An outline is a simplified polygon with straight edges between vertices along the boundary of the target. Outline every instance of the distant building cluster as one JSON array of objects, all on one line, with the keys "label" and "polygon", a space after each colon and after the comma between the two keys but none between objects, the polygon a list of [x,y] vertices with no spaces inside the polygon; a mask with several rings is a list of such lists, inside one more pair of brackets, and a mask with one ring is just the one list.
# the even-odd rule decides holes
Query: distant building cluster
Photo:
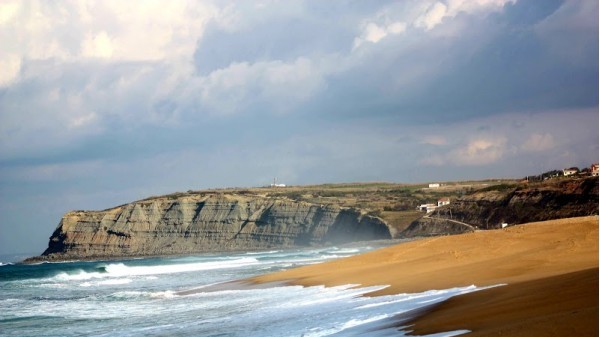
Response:
[{"label": "distant building cluster", "polygon": [[567,177],[568,176],[598,176],[599,163],[595,163],[588,167],[584,168],[580,170],[578,167],[573,167],[567,168],[562,170],[563,176]]},{"label": "distant building cluster", "polygon": [[533,176],[528,176],[524,179],[527,181],[536,181],[552,179],[562,177],[572,177],[583,176],[581,177],[590,176],[598,176],[598,172],[599,166],[597,162],[587,167],[580,169],[577,167],[571,167],[560,170],[554,170],[543,173],[539,175]]},{"label": "distant building cluster", "polygon": [[442,198],[437,201],[437,204],[431,203],[419,205],[417,208],[417,210],[429,213],[433,211],[439,207],[450,204],[450,199],[448,198]]}]

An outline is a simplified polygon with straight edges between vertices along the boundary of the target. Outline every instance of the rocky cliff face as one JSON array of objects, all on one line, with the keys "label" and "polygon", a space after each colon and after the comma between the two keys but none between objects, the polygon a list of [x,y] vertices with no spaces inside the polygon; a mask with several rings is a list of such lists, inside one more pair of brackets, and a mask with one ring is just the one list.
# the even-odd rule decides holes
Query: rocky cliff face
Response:
[{"label": "rocky cliff face", "polygon": [[447,235],[452,235],[472,232],[476,229],[473,226],[444,218],[436,217],[433,218],[429,217],[423,217],[411,223],[405,230],[401,232],[400,237],[406,238],[421,237]]},{"label": "rocky cliff face", "polygon": [[[414,222],[399,236],[406,237],[446,234],[454,234],[473,230],[468,225],[481,229],[490,229],[501,228],[502,222],[512,225],[530,222],[591,215],[597,215],[599,211],[598,200],[598,177],[594,178],[554,180],[542,183],[530,184],[525,183],[513,186],[500,185],[481,190],[453,201],[450,205],[439,208],[427,217]],[[452,218],[453,222],[443,220]],[[459,222],[469,224],[463,226]]]},{"label": "rocky cliff face", "polygon": [[363,214],[358,210],[255,196],[213,193],[158,197],[140,201],[102,211],[73,211],[65,214],[50,239],[49,246],[42,255],[42,259],[55,260],[181,254],[202,252],[269,249],[331,243],[335,244],[362,240],[391,239],[390,229],[381,219]]}]

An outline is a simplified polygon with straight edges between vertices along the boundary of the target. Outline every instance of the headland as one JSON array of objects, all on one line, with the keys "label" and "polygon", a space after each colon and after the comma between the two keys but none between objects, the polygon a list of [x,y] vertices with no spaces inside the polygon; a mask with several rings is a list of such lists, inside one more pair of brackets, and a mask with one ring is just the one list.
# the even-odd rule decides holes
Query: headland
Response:
[{"label": "headland", "polygon": [[428,184],[363,183],[253,188],[245,189],[240,188],[179,192],[167,195],[151,197],[103,210],[71,211],[65,214],[52,234],[47,248],[41,256],[27,260],[27,262],[104,259],[191,254],[210,252],[247,251],[313,246],[323,246],[370,240],[400,239],[466,233],[481,229],[492,229],[537,221],[598,214],[598,177],[567,177],[537,182],[510,180],[493,180],[452,182]]}]

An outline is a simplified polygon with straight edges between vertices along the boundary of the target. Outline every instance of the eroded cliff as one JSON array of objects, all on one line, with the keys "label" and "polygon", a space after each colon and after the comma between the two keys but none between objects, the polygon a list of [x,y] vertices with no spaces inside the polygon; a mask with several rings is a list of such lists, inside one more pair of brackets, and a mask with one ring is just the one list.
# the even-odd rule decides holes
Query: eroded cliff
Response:
[{"label": "eroded cliff", "polygon": [[139,201],[102,211],[73,211],[65,214],[50,239],[49,245],[41,259],[56,260],[164,255],[219,251],[253,250],[325,244],[329,243],[336,244],[356,241],[391,238],[390,230],[386,223],[378,218],[364,214],[355,209],[313,204],[288,200],[236,194],[217,193],[189,194],[159,197]]},{"label": "eroded cliff", "polygon": [[471,231],[475,229],[494,229],[501,228],[502,224],[513,225],[531,222],[592,215],[597,215],[599,211],[598,196],[598,176],[589,178],[580,178],[552,180],[541,183],[524,183],[513,185],[498,185],[483,189],[452,201],[450,205],[440,207],[427,216],[413,222],[400,236],[407,237],[453,234]]}]

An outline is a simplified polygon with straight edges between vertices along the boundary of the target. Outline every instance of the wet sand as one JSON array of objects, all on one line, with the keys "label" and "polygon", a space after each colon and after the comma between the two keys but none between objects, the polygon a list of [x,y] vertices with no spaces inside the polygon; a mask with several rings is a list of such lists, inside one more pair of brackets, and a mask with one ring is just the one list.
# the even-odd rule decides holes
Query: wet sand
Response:
[{"label": "wet sand", "polygon": [[506,284],[502,286],[455,297],[435,307],[407,323],[416,335],[464,329],[472,331],[469,336],[505,335],[510,336],[542,336],[561,335],[598,336],[598,216],[592,216],[526,224],[493,231],[483,231],[461,235],[430,238],[409,242],[348,258],[257,277],[251,280],[258,283],[277,282],[305,285],[328,285],[359,284],[366,286],[387,284],[391,286],[370,295],[408,293],[472,285],[483,286]]}]

